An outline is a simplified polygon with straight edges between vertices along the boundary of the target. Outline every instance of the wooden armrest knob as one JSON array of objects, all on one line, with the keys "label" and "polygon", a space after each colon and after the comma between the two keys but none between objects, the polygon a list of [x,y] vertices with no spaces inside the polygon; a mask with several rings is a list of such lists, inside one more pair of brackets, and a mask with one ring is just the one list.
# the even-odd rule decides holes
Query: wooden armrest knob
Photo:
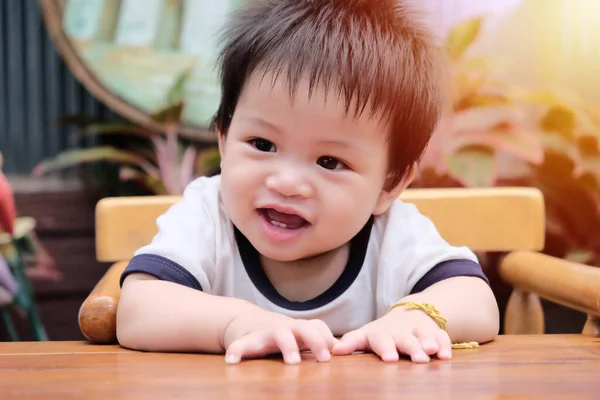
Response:
[{"label": "wooden armrest knob", "polygon": [[117,341],[116,332],[116,315],[120,292],[119,280],[122,273],[127,265],[127,262],[119,262],[110,267],[109,269],[80,307],[78,317],[78,321],[81,332],[91,343],[104,344],[113,343]]},{"label": "wooden armrest knob", "polygon": [[500,276],[507,282],[517,289],[537,294],[542,298],[591,315],[600,315],[600,268],[590,266],[561,259],[532,251],[519,251],[508,254],[500,263],[499,270]]}]

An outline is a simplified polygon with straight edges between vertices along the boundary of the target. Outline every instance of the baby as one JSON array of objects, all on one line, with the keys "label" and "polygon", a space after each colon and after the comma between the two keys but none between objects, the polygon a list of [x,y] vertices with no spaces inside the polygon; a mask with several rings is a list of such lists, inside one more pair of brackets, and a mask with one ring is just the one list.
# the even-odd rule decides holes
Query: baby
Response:
[{"label": "baby", "polygon": [[[241,359],[281,353],[285,363],[299,363],[301,351],[310,351],[319,362],[358,351],[375,352],[384,362],[397,362],[402,354],[417,362],[451,358],[452,342],[492,341],[499,330],[498,305],[474,253],[465,247],[453,247],[443,240],[430,220],[397,197],[412,182],[416,167],[444,108],[443,53],[428,32],[411,14],[402,0],[255,0],[233,15],[226,28],[220,56],[222,99],[214,120],[222,160],[220,176],[198,178],[187,187],[182,199],[157,220],[159,231],[150,244],[138,250],[121,277],[122,289],[117,318],[117,335],[121,346],[148,351],[224,353],[227,363],[238,363]],[[424,309],[410,309],[405,303],[428,304],[448,320],[445,326]]]}]

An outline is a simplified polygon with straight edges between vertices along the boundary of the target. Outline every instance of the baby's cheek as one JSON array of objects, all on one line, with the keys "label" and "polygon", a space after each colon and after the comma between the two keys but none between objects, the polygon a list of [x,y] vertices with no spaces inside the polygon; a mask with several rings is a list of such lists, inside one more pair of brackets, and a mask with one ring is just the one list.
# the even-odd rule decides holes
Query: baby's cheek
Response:
[{"label": "baby's cheek", "polygon": [[367,219],[370,214],[369,208],[363,195],[359,193],[353,193],[337,196],[337,201],[332,201],[328,206],[327,214],[329,215],[331,219],[337,221],[338,224],[348,227],[361,224],[363,220]]},{"label": "baby's cheek", "polygon": [[244,187],[248,185],[248,181],[252,179],[252,169],[246,166],[230,161],[227,165],[226,163],[221,174],[222,178],[221,179],[222,185],[226,186],[229,191],[243,191]]}]

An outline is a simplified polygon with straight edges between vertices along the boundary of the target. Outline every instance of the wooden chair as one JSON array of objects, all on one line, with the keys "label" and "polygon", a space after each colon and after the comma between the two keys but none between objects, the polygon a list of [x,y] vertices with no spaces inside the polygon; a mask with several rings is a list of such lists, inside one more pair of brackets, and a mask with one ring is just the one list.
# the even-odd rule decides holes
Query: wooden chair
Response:
[{"label": "wooden chair", "polygon": [[[586,313],[589,317],[584,329],[583,334],[600,335],[600,269],[558,259],[539,253],[544,244],[545,220],[543,196],[536,188],[486,188],[482,189],[409,189],[400,196],[405,201],[413,203],[434,222],[444,238],[452,244],[465,245],[476,251],[490,251],[506,253],[499,265],[499,275],[514,288],[504,316],[506,334],[544,333],[544,318],[540,301],[540,297]],[[93,343],[112,343],[116,341],[116,313],[120,292],[119,277],[136,249],[149,242],[157,231],[155,219],[180,198],[173,196],[152,196],[146,197],[105,198],[96,205],[96,247],[98,261],[115,262],[81,306],[79,313],[79,326],[86,338]]]}]

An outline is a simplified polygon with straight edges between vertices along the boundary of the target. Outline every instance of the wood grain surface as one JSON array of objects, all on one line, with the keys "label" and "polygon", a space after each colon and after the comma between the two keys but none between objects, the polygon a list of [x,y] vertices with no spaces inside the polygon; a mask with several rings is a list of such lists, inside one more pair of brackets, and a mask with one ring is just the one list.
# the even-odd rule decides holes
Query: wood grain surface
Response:
[{"label": "wood grain surface", "polygon": [[555,399],[596,399],[600,380],[600,338],[580,335],[512,335],[498,337],[496,341],[472,350],[455,350],[453,360],[446,362],[435,361],[429,364],[414,364],[406,360],[391,364],[384,364],[372,354],[360,354],[337,358],[327,363],[317,363],[310,355],[306,355],[301,365],[285,366],[277,356],[266,360],[250,360],[234,366],[226,365],[221,355],[140,353],[126,350],[116,345],[91,345],[84,342],[0,343],[0,387],[2,400],[29,399],[233,399],[237,398],[250,399],[396,399],[401,398],[450,399]]}]

